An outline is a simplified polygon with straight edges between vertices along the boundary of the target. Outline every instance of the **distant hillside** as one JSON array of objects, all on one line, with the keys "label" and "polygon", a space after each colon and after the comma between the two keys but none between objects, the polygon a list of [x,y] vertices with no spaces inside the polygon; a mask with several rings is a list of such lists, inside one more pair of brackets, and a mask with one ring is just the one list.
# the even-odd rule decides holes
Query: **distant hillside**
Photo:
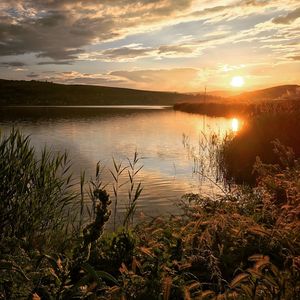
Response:
[{"label": "distant hillside", "polygon": [[244,93],[230,97],[227,94],[220,98],[221,95],[185,94],[170,92],[149,91],[100,86],[78,85],[67,85],[48,82],[4,80],[0,78],[0,106],[15,105],[172,105],[185,102],[192,103],[210,102],[247,101],[254,101],[291,98],[296,96],[300,97],[300,85],[288,85],[280,86]]},{"label": "distant hillside", "polygon": [[267,112],[275,112],[300,111],[300,86],[296,85],[285,85],[249,92],[243,93],[239,95],[220,99],[219,101],[207,99],[209,101],[202,101],[194,102],[196,101],[179,102],[174,105],[174,109],[177,110],[191,113],[204,114],[212,116],[229,116],[231,117],[239,115],[255,115]]},{"label": "distant hillside", "polygon": [[242,93],[240,91],[232,90],[215,90],[213,91],[208,91],[207,94],[213,96],[219,97],[226,98],[239,95],[240,94]]},{"label": "distant hillside", "polygon": [[257,90],[249,92],[242,93],[242,94],[231,97],[231,99],[235,100],[244,101],[260,101],[275,100],[284,99],[299,98],[300,100],[300,86],[298,85],[281,85],[283,86],[279,86],[263,89]]},{"label": "distant hillside", "polygon": [[0,79],[0,106],[11,105],[140,105],[172,105],[177,102],[190,101],[194,101],[198,97],[192,95],[166,92],[160,92],[108,87],[100,86],[76,85],[66,85],[47,82],[31,81],[22,81],[4,80]]}]

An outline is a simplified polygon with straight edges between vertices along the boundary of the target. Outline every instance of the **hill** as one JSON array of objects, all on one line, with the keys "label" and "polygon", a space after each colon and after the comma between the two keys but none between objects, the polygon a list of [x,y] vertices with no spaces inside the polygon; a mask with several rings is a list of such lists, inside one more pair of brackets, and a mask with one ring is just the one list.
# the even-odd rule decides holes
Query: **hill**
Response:
[{"label": "hill", "polygon": [[193,101],[196,96],[171,92],[164,92],[137,90],[131,89],[100,86],[78,85],[65,85],[48,82],[30,81],[24,81],[6,80],[0,79],[0,106],[15,105],[140,105],[172,105],[177,102],[188,101]]},{"label": "hill", "polygon": [[263,89],[247,92],[242,93],[238,95],[231,97],[232,100],[245,101],[260,101],[277,100],[281,99],[300,98],[300,86],[298,85],[280,85],[282,86],[277,86],[269,88]]},{"label": "hill", "polygon": [[197,102],[193,101],[179,102],[174,105],[174,109],[185,112],[210,115],[213,116],[230,116],[258,114],[269,112],[299,111],[300,107],[300,85],[282,85],[284,86],[279,86],[255,91],[243,93],[237,96],[224,98],[220,98],[219,101],[207,99],[205,101],[201,100]]}]

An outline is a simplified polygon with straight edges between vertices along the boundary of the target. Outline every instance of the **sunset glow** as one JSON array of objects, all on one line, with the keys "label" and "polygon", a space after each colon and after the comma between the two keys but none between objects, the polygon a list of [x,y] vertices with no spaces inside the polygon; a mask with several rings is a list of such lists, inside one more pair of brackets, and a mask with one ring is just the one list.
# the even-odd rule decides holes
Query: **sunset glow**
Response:
[{"label": "sunset glow", "polygon": [[[250,90],[284,84],[299,84],[300,72],[299,40],[300,32],[300,12],[298,0],[274,1],[203,1],[199,0],[177,1],[166,0],[160,1],[131,1],[127,0],[103,1],[96,0],[82,1],[63,1],[3,0],[0,5],[1,25],[0,62],[0,77],[4,79],[48,81],[67,84],[86,84],[154,90],[185,92],[200,92],[207,86],[207,91],[228,90],[244,85],[236,74],[247,74],[245,89]],[[230,86],[230,78],[235,78]]]},{"label": "sunset glow", "polygon": [[244,78],[241,76],[234,76],[231,80],[231,86],[236,87],[242,87],[245,83]]}]

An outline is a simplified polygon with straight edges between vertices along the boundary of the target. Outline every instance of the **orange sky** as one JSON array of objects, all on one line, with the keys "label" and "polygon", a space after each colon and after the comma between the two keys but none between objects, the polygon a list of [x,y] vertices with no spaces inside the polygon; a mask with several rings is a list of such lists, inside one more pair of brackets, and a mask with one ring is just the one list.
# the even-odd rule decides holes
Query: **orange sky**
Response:
[{"label": "orange sky", "polygon": [[233,76],[242,76],[246,84],[239,90],[248,90],[283,84],[299,84],[300,72],[300,5],[298,0],[279,1],[275,0],[216,1],[212,0],[142,0],[138,1],[120,0],[88,0],[84,1],[72,0],[2,0],[0,6],[0,77],[8,79],[43,80],[69,84],[73,83],[103,85],[144,89],[192,92],[203,91],[206,85],[208,90],[236,89],[229,84]]}]

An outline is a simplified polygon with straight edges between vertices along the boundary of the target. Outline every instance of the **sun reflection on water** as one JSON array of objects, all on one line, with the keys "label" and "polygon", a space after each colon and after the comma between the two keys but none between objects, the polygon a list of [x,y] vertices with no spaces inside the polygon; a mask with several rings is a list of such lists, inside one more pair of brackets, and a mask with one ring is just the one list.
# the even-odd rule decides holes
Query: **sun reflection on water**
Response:
[{"label": "sun reflection on water", "polygon": [[240,123],[238,119],[237,118],[233,118],[231,121],[231,130],[234,132],[238,132],[240,128]]}]

